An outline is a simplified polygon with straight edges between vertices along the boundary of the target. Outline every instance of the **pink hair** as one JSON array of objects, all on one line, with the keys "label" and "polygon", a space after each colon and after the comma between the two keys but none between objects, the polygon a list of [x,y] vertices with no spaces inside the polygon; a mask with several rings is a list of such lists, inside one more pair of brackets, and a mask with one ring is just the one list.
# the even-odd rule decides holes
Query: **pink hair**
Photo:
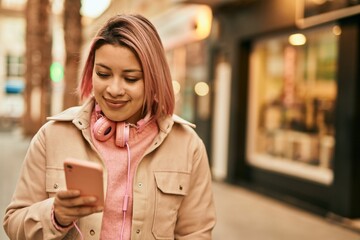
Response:
[{"label": "pink hair", "polygon": [[92,91],[92,75],[96,50],[106,44],[118,45],[127,47],[134,53],[139,60],[143,71],[145,91],[144,114],[150,111],[157,118],[166,115],[172,115],[174,111],[175,100],[169,67],[165,55],[161,40],[153,24],[141,15],[130,15],[117,15],[109,19],[98,32],[94,38],[90,46],[90,50],[84,66],[83,73],[79,88],[81,99],[88,98]]}]

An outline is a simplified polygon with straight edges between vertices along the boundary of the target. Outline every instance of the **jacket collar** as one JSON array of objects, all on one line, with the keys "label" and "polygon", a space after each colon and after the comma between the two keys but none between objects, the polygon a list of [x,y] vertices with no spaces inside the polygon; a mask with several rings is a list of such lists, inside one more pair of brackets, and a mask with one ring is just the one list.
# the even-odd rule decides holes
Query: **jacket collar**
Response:
[{"label": "jacket collar", "polygon": [[93,96],[85,101],[83,105],[69,108],[62,112],[56,115],[47,118],[47,120],[62,121],[71,121],[78,129],[82,130],[89,127],[90,123],[91,116],[92,110],[94,106],[94,101]]},{"label": "jacket collar", "polygon": [[[60,121],[71,121],[78,129],[82,130],[89,127],[90,124],[91,114],[93,110],[95,102],[94,98],[90,97],[85,101],[83,105],[69,108],[60,113],[53,116],[47,118],[47,120]],[[172,117],[168,116],[162,118],[158,120],[158,124],[161,131],[165,132],[169,132],[174,123],[177,123],[190,126],[190,127],[194,128],[197,126],[194,124],[189,122],[174,114]]]}]

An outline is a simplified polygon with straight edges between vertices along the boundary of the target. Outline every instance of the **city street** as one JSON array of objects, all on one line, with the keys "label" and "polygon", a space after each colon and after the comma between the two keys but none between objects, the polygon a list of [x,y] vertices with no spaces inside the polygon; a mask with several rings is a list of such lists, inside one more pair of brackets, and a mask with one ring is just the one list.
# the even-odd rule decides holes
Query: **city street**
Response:
[{"label": "city street", "polygon": [[[360,231],[342,226],[331,221],[293,207],[259,194],[253,192],[249,190],[219,182],[213,182],[214,194],[218,217],[218,221],[213,234],[213,239],[218,240],[236,240],[240,239],[251,240],[320,240],[324,239],[329,240],[360,240]],[[29,139],[24,139],[19,130],[13,130],[11,131],[0,131],[0,172],[1,182],[0,195],[1,219],[3,219],[4,211],[10,199],[17,180],[21,163],[29,143]],[[1,227],[0,234],[0,239],[4,240],[8,239]]]}]

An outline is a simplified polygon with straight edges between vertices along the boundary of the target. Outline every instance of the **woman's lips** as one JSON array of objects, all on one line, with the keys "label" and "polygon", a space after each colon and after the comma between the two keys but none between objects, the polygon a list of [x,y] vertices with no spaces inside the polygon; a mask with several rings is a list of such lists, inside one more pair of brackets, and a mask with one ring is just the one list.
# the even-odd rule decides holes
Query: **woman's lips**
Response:
[{"label": "woman's lips", "polygon": [[124,106],[125,106],[128,101],[123,100],[121,101],[117,101],[105,99],[105,101],[106,105],[110,108],[120,108]]}]

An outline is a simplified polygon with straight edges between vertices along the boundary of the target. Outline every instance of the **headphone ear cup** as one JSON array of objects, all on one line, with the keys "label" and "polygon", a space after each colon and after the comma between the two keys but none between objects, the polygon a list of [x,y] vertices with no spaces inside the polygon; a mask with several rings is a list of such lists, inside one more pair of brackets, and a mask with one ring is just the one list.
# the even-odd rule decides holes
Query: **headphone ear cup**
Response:
[{"label": "headphone ear cup", "polygon": [[94,135],[97,140],[101,141],[105,141],[111,138],[112,135],[114,134],[116,125],[114,122],[110,121],[106,118],[104,117],[100,117],[95,123],[93,129]]},{"label": "headphone ear cup", "polygon": [[125,146],[129,139],[130,126],[124,122],[118,122],[116,125],[116,133],[115,144],[120,147],[125,147]]}]

